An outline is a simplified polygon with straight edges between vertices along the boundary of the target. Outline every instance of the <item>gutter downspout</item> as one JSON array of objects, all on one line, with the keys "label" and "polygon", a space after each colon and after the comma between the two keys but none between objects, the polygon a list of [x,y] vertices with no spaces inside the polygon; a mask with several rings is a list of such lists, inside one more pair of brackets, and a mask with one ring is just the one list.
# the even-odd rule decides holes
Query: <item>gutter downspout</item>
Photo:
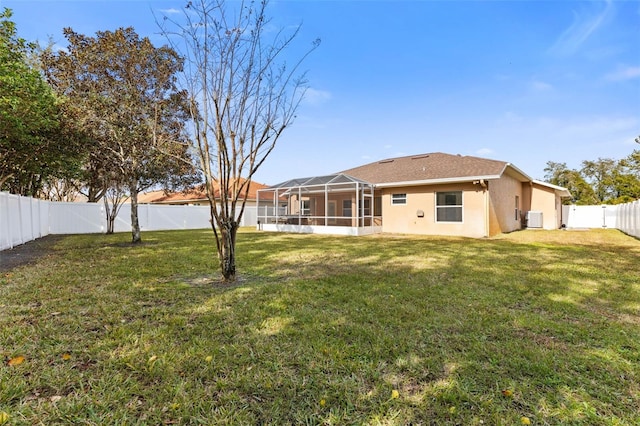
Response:
[{"label": "gutter downspout", "polygon": [[488,186],[487,182],[482,178],[479,183],[483,191],[485,215],[484,226],[485,228],[484,237],[487,238],[490,236],[490,210],[489,206],[490,206],[488,194]]},{"label": "gutter downspout", "polygon": [[487,238],[489,237],[490,221],[490,214],[488,192],[488,182],[484,179],[481,179],[473,182],[474,185],[479,185],[482,189],[483,193],[484,211],[485,212],[484,217],[484,237]]},{"label": "gutter downspout", "polygon": [[483,188],[484,197],[485,205],[485,213],[486,211],[485,220],[485,238],[488,238],[490,233],[490,217],[489,219],[490,213],[489,203],[488,190],[485,188]]}]

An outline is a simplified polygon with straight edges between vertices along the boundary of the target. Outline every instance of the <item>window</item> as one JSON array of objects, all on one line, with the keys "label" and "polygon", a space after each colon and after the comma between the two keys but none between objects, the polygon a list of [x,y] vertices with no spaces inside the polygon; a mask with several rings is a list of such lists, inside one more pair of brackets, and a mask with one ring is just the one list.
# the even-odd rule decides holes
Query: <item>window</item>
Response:
[{"label": "window", "polygon": [[345,199],[347,200],[343,200],[342,212],[344,217],[352,217],[352,203],[350,199]]},{"label": "window", "polygon": [[519,219],[519,196],[516,195],[515,198],[515,220],[518,221]]},{"label": "window", "polygon": [[399,193],[395,194],[391,194],[391,204],[394,205],[402,205],[406,204],[407,200],[407,194],[405,193]]},{"label": "window", "polygon": [[436,192],[436,222],[462,222],[462,191],[453,191],[449,192]]},{"label": "window", "polygon": [[310,200],[301,200],[300,209],[301,216],[302,215],[310,215]]}]

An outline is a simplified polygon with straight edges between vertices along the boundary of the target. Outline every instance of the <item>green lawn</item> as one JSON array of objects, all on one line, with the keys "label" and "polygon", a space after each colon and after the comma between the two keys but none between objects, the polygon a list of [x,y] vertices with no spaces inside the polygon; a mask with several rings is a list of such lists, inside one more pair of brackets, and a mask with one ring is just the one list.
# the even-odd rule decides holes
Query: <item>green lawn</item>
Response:
[{"label": "green lawn", "polygon": [[263,233],[245,229],[238,235],[239,284],[225,287],[216,281],[212,231],[144,232],[144,245],[133,247],[127,244],[130,234],[71,236],[57,243],[51,253],[33,264],[15,269],[0,278],[0,410],[0,424],[56,424],[248,424],[404,425],[409,424],[573,424],[640,425],[640,242],[617,231],[524,231],[486,240],[401,236],[341,237]]}]

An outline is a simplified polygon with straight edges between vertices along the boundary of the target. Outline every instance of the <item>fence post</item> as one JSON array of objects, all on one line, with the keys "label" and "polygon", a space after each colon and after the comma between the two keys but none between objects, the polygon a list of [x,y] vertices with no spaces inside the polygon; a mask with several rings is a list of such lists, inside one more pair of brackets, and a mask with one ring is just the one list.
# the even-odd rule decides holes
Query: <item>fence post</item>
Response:
[{"label": "fence post", "polygon": [[[10,222],[11,218],[9,212],[10,211],[9,204],[9,198],[8,193],[0,192],[0,223],[2,234],[5,239],[4,245],[0,246],[0,250],[8,248],[10,249],[13,248],[12,243],[12,239],[10,233],[11,226]],[[2,242],[1,238],[0,242]]]},{"label": "fence post", "polygon": [[[33,239],[39,238],[41,237],[40,232],[40,225],[39,227],[40,222],[39,218],[40,214],[40,200],[35,199],[31,198],[30,200],[31,204],[31,223],[32,235]],[[36,219],[37,216],[37,221]]]},{"label": "fence post", "polygon": [[18,228],[18,244],[20,244],[24,243],[23,238],[23,214],[22,201],[22,197],[18,196],[17,200],[18,208],[19,225]]}]

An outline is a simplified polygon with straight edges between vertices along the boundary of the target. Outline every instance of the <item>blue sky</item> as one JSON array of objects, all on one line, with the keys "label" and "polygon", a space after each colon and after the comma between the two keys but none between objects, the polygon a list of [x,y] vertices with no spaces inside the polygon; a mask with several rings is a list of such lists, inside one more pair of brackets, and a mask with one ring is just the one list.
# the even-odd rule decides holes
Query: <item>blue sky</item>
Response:
[{"label": "blue sky", "polygon": [[[323,43],[304,64],[311,88],[293,126],[283,135],[276,149],[255,178],[271,185],[291,178],[332,173],[384,158],[432,152],[472,155],[511,162],[533,178],[543,179],[546,161],[565,162],[570,168],[579,168],[582,161],[603,158],[621,159],[640,147],[632,141],[640,134],[640,1],[339,1],[287,0],[270,2],[270,12],[274,25],[284,28],[303,23],[294,50],[306,48],[318,36]],[[162,43],[152,12],[160,14],[183,7],[183,0],[141,0],[119,1],[81,0],[0,0],[0,6],[12,8],[20,37],[45,42],[49,37],[64,46],[63,26],[88,35],[122,26],[133,26],[139,34],[150,37],[157,45]]]}]

